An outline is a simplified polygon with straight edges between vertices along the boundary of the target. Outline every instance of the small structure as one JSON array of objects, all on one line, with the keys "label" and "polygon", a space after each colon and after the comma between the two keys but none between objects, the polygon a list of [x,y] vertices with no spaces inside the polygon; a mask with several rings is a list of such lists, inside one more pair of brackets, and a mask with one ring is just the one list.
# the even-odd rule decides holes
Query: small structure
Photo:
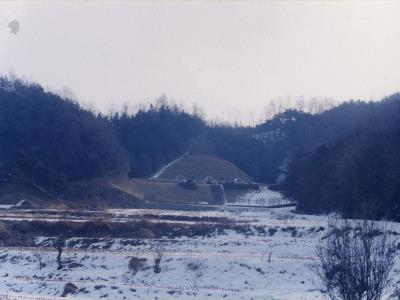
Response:
[{"label": "small structure", "polygon": [[177,177],[176,175],[175,182],[178,183],[185,183],[187,182],[186,178],[182,175],[178,175]]},{"label": "small structure", "polygon": [[217,184],[218,182],[214,177],[210,176],[206,176],[204,180],[204,183],[209,184]]},{"label": "small structure", "polygon": [[234,177],[233,183],[242,183],[242,182],[241,178],[237,177],[235,179]]}]

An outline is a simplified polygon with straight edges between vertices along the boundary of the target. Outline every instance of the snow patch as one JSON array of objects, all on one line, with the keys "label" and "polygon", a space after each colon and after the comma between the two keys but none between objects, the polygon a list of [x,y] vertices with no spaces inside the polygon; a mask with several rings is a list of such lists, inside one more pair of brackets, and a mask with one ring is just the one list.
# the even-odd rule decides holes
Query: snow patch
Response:
[{"label": "snow patch", "polygon": [[187,152],[180,157],[172,161],[163,167],[158,171],[150,178],[154,179],[158,179],[161,176],[163,172],[174,164],[180,161],[185,156],[189,153]]}]

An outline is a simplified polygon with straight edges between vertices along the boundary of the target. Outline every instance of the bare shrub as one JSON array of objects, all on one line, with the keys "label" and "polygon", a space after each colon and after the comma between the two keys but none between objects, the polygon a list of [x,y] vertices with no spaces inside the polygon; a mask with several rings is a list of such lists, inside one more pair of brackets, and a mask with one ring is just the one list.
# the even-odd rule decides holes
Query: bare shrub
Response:
[{"label": "bare shrub", "polygon": [[400,286],[397,286],[394,291],[392,295],[391,294],[391,299],[400,300]]},{"label": "bare shrub", "polygon": [[188,263],[187,261],[186,269],[189,271],[193,272],[194,276],[195,283],[196,285],[196,280],[201,277],[202,277],[203,273],[206,268],[206,265],[201,260],[195,259],[189,259]]},{"label": "bare shrub", "polygon": [[157,247],[156,254],[157,254],[154,260],[154,265],[153,267],[154,273],[160,273],[161,271],[160,263],[164,253],[164,248],[160,243]]},{"label": "bare shrub", "polygon": [[65,297],[69,295],[74,295],[78,293],[79,291],[79,289],[75,284],[71,283],[66,283],[64,287],[63,293],[62,293],[61,297]]},{"label": "bare shrub", "polygon": [[277,231],[277,229],[275,228],[269,228],[268,230],[269,236],[273,236]]},{"label": "bare shrub", "polygon": [[395,244],[387,230],[385,225],[380,225],[376,222],[365,220],[354,221],[344,220],[331,220],[327,234],[316,248],[316,261],[309,266],[311,271],[316,274],[320,281],[324,290],[329,298],[333,300],[341,299],[344,300],[379,300],[391,282],[391,273],[394,263],[396,249]]},{"label": "bare shrub", "polygon": [[129,260],[128,268],[133,272],[131,273],[135,274],[144,268],[147,260],[146,258],[131,257],[130,262]]},{"label": "bare shrub", "polygon": [[195,261],[192,261],[187,264],[187,269],[194,272],[200,270],[201,268],[201,264]]}]

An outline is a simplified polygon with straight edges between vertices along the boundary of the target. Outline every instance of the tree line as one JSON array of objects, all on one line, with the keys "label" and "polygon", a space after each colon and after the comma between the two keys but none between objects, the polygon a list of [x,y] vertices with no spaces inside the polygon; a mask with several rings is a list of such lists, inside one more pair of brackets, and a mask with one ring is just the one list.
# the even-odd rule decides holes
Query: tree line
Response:
[{"label": "tree line", "polygon": [[346,216],[354,216],[362,205],[375,208],[370,212],[376,217],[388,216],[394,218],[400,215],[400,121],[400,95],[396,94],[379,102],[350,101],[334,107],[322,108],[312,112],[293,109],[282,110],[260,125],[252,127],[213,124],[207,123],[200,114],[188,112],[162,98],[157,102],[130,114],[125,111],[106,116],[83,109],[78,103],[44,90],[40,85],[2,76],[0,83],[0,178],[20,178],[58,190],[72,181],[111,176],[149,177],[164,165],[187,152],[209,154],[231,161],[259,182],[278,183],[284,194],[298,202],[297,210],[309,213],[339,211]]},{"label": "tree line", "polygon": [[[132,115],[125,111],[107,116],[95,113],[83,108],[76,102],[45,90],[38,84],[25,82],[21,80],[1,77],[0,85],[0,178],[19,178],[54,189],[60,189],[72,181],[111,176],[148,177],[166,164],[187,152],[213,154],[232,161],[250,174],[255,174],[259,180],[263,179],[261,159],[264,147],[261,142],[253,139],[245,128],[207,124],[200,114],[188,112],[174,104],[170,104],[163,98],[154,104],[142,108]],[[243,154],[252,150],[258,155],[248,156]]]},{"label": "tree line", "polygon": [[287,158],[289,162],[284,173],[283,189],[286,195],[298,201],[297,210],[311,213],[317,213],[337,211],[346,217],[358,216],[359,212],[367,210],[369,218],[377,218],[386,217],[398,219],[400,214],[400,94],[396,94],[379,102],[348,102],[334,109],[312,117],[315,126],[308,133],[304,132],[304,138],[312,137],[313,143],[307,143],[302,148],[288,154]]},{"label": "tree line", "polygon": [[90,112],[83,109],[76,103],[69,100],[65,100],[54,94],[46,91],[39,85],[26,83],[20,80],[13,80],[3,77],[0,82],[0,178],[7,178],[11,177],[30,181],[57,189],[65,185],[68,181],[85,179],[100,176],[115,176],[127,173],[128,169],[126,151],[120,144],[106,118],[94,115]]}]

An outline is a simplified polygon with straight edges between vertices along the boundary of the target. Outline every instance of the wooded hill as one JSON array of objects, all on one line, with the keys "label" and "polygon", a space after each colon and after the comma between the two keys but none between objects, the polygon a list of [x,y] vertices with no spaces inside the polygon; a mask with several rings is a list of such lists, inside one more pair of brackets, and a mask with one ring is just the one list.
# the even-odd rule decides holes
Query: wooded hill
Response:
[{"label": "wooded hill", "polygon": [[399,218],[400,212],[400,93],[376,102],[350,101],[320,114],[312,115],[292,110],[288,110],[255,129],[260,132],[254,136],[265,143],[267,158],[276,162],[272,172],[279,170],[278,180],[285,194],[298,202],[297,210],[312,213],[339,211],[348,216],[358,216],[362,213],[372,217],[382,217]]},{"label": "wooded hill", "polygon": [[208,124],[199,115],[191,114],[176,106],[161,101],[140,110],[133,114],[120,113],[109,116],[100,115],[84,109],[76,103],[44,90],[40,85],[28,83],[3,77],[0,82],[0,177],[3,181],[12,178],[39,185],[56,194],[64,190],[73,182],[105,177],[149,177],[160,168],[188,151],[193,154],[211,154],[232,162],[258,181],[271,183],[278,182],[286,195],[298,201],[298,210],[317,213],[339,210],[348,215],[354,215],[363,207],[367,207],[371,214],[378,216],[389,215],[394,219],[400,212],[400,132],[399,128],[400,104],[400,95],[396,94],[377,103],[351,101],[319,114],[312,114],[290,109],[255,127],[246,127]]}]

